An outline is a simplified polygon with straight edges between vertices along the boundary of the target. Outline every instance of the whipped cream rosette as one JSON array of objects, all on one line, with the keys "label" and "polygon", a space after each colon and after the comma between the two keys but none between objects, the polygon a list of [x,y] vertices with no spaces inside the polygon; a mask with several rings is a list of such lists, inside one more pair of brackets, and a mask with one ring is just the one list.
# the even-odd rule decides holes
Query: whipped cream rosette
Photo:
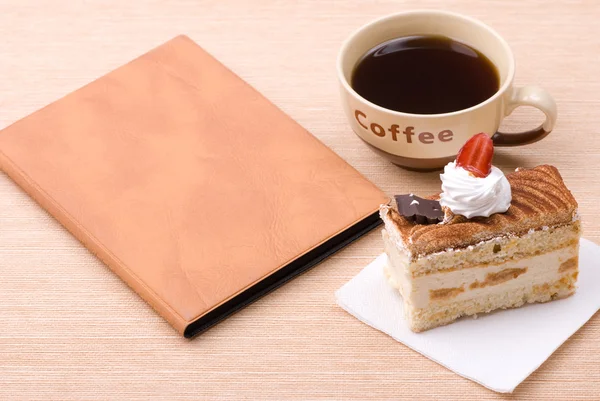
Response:
[{"label": "whipped cream rosette", "polygon": [[486,134],[482,133],[471,138],[460,150],[456,160],[445,166],[444,173],[440,175],[442,182],[442,193],[440,197],[440,206],[449,209],[454,215],[461,215],[469,219],[475,217],[488,217],[493,214],[506,212],[510,206],[512,197],[510,184],[501,170],[491,165],[493,154],[493,142]]}]

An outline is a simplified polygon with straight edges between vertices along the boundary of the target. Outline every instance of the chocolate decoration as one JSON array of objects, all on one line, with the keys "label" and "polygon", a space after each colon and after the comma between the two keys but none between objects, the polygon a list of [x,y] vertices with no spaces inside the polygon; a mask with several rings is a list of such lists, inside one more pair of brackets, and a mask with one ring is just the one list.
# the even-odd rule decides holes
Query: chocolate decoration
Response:
[{"label": "chocolate decoration", "polygon": [[396,195],[395,198],[398,210],[399,213],[409,221],[419,224],[435,224],[443,221],[444,213],[439,202],[435,200],[424,199],[409,193],[408,195]]}]

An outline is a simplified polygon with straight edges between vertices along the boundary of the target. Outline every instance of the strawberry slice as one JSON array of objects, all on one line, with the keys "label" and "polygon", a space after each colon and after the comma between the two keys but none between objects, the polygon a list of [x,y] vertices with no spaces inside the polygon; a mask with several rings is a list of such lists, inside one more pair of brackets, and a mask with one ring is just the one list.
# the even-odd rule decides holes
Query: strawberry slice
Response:
[{"label": "strawberry slice", "polygon": [[459,151],[456,160],[456,164],[468,171],[477,177],[483,178],[489,175],[491,171],[492,161],[494,149],[492,141],[489,136],[484,133],[479,133],[468,140]]}]

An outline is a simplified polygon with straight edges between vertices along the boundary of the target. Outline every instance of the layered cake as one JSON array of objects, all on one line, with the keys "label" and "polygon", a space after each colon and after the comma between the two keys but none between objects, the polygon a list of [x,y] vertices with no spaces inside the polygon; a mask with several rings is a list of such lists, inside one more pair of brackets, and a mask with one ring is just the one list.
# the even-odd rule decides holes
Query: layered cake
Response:
[{"label": "layered cake", "polygon": [[388,261],[386,273],[391,284],[399,290],[403,299],[405,315],[411,330],[419,332],[450,323],[462,316],[476,315],[494,310],[519,307],[527,303],[544,302],[567,297],[575,292],[578,273],[578,251],[581,227],[577,211],[577,203],[555,167],[544,165],[529,169],[520,169],[507,176],[491,165],[492,145],[488,137],[482,134],[471,139],[459,154],[456,161],[447,165],[442,176],[442,194],[424,199],[412,195],[396,196],[396,205],[381,206],[381,216],[385,224],[383,235]]}]

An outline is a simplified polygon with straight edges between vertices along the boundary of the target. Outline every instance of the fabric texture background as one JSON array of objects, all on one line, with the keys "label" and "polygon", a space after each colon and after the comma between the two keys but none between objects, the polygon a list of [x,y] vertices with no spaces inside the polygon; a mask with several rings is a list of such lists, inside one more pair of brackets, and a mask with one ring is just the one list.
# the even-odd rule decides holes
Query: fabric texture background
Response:
[{"label": "fabric texture background", "polygon": [[[349,400],[379,399],[508,400],[597,399],[600,389],[600,316],[596,315],[510,395],[497,394],[459,376],[353,318],[335,304],[334,292],[383,251],[382,242],[377,230],[196,339],[186,341],[134,293],[4,175],[0,175],[0,400],[71,400],[314,399]],[[499,31],[511,45],[517,61],[516,85],[535,84],[545,87],[557,100],[559,115],[554,132],[541,142],[520,148],[498,150],[494,163],[506,172],[545,163],[556,165],[579,202],[585,237],[600,244],[600,218],[598,214],[600,149],[600,82],[597,77],[600,46],[599,3],[594,0],[568,1],[383,0],[378,2],[230,0],[132,1],[0,0],[0,127],[4,127],[182,32],[186,34],[275,103],[389,195],[412,192],[421,196],[440,190],[438,173],[419,174],[398,169],[373,153],[352,133],[341,109],[335,71],[335,60],[342,41],[359,26],[382,15],[417,8],[442,8],[479,18]],[[542,114],[522,107],[506,120],[503,129],[516,131],[539,125]]]}]

